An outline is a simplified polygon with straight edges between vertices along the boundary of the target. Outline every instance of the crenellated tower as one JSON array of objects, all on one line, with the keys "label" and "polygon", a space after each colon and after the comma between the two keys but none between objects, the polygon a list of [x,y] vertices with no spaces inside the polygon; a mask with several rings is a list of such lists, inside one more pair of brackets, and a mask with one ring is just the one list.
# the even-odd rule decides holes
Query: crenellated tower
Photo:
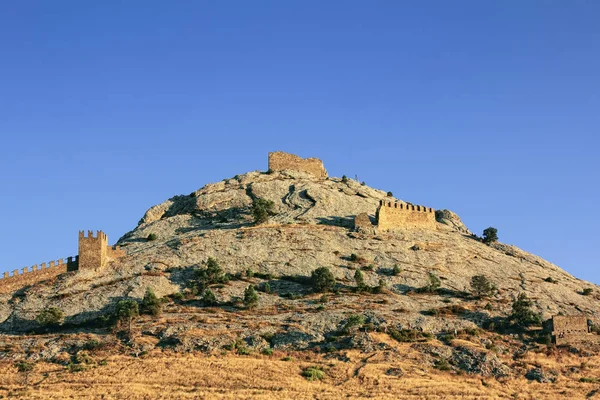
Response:
[{"label": "crenellated tower", "polygon": [[93,231],[88,230],[88,233],[86,238],[84,231],[79,231],[79,248],[78,253],[79,257],[78,261],[80,270],[96,270],[105,266],[107,262],[107,252],[108,242],[107,235],[101,231],[97,231],[95,237]]}]

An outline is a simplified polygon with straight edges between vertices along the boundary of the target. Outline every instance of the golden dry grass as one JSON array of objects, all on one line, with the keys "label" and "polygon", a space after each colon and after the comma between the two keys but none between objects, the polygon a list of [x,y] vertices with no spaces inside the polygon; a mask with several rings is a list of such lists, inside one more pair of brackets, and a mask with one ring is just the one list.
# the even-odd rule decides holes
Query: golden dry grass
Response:
[{"label": "golden dry grass", "polygon": [[[586,364],[580,372],[571,376],[562,375],[556,384],[542,384],[528,381],[523,378],[513,378],[500,381],[493,379],[425,369],[418,362],[420,355],[409,346],[391,342],[403,357],[390,357],[384,352],[368,354],[352,351],[346,353],[347,360],[327,359],[311,353],[295,353],[293,361],[282,361],[283,353],[277,353],[271,357],[257,356],[179,354],[155,350],[143,358],[109,354],[105,364],[72,374],[57,364],[38,363],[30,379],[31,386],[24,390],[21,378],[11,363],[0,364],[0,396],[8,398],[55,399],[320,399],[482,399],[532,399],[585,398],[599,388],[599,384],[579,383],[580,376],[600,376],[600,361],[598,357],[586,359]],[[583,359],[574,355],[548,356],[541,354],[528,354],[523,362],[563,371],[573,366],[581,368]],[[302,369],[312,365],[320,365],[327,375],[323,381],[310,382],[301,376]],[[401,368],[405,374],[399,377],[386,374],[389,368]],[[103,358],[98,354],[95,359]]]}]

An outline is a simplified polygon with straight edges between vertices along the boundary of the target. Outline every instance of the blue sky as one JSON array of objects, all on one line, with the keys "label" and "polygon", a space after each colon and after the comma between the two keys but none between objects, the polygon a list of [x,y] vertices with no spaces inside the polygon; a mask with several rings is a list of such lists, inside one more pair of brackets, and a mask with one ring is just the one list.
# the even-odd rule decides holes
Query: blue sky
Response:
[{"label": "blue sky", "polygon": [[599,203],[600,49],[600,3],[589,1],[436,1],[414,2],[386,1],[101,1],[26,1],[0,4],[0,207],[4,210],[0,232],[0,272],[76,254],[78,229],[104,229],[112,242],[135,226],[146,209],[170,197],[243,172],[266,169],[268,151],[281,150],[322,158],[331,176],[356,175],[371,186],[392,192],[400,199],[457,212],[474,232],[496,226],[501,240],[546,258],[578,277],[600,283],[596,251],[600,237],[595,206]]}]

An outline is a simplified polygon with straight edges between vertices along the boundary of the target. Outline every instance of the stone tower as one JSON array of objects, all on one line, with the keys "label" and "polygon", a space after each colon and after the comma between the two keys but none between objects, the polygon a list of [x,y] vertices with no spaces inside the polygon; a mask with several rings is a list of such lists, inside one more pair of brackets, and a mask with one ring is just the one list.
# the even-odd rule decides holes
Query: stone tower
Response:
[{"label": "stone tower", "polygon": [[96,270],[105,266],[107,262],[107,254],[108,240],[106,234],[101,231],[97,231],[95,238],[92,230],[88,232],[87,238],[83,231],[79,231],[79,251],[78,266],[79,270]]}]

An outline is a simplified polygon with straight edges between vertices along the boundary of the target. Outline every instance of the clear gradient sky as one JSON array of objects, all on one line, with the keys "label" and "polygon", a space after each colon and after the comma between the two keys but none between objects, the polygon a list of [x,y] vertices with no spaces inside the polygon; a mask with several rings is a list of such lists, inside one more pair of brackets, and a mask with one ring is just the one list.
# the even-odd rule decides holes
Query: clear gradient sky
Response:
[{"label": "clear gradient sky", "polygon": [[0,4],[0,225],[0,272],[76,254],[78,230],[103,229],[113,242],[135,226],[147,208],[174,196],[239,173],[267,169],[267,152],[277,150],[322,158],[331,176],[355,176],[406,201],[457,211],[469,228],[478,233],[490,225],[498,228],[500,239],[548,259],[578,277],[600,284],[598,218],[600,155],[600,1],[578,1],[300,1],[27,1],[5,1]]}]

